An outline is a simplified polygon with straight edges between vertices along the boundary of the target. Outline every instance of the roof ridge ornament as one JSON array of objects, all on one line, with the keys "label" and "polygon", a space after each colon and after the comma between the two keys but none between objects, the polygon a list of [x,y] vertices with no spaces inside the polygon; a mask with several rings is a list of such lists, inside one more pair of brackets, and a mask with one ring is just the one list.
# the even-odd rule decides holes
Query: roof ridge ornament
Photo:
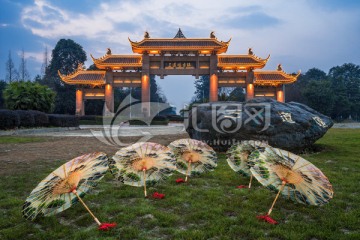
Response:
[{"label": "roof ridge ornament", "polygon": [[107,55],[111,55],[112,53],[110,48],[107,48],[106,56]]},{"label": "roof ridge ornament", "polygon": [[215,32],[216,31],[211,31],[210,36],[210,38],[216,39]]},{"label": "roof ridge ornament", "polygon": [[248,49],[248,55],[254,55],[254,54],[251,47]]},{"label": "roof ridge ornament", "polygon": [[282,66],[281,64],[278,64],[277,69],[277,71],[283,71]]},{"label": "roof ridge ornament", "polygon": [[84,70],[84,66],[83,68],[84,64],[80,62],[79,64],[78,62],[77,70],[74,71],[76,72],[77,71]]},{"label": "roof ridge ornament", "polygon": [[150,38],[150,35],[148,31],[145,31],[144,36],[144,38]]},{"label": "roof ridge ornament", "polygon": [[182,32],[180,27],[177,33],[174,38],[174,39],[177,38],[186,38],[184,34]]}]

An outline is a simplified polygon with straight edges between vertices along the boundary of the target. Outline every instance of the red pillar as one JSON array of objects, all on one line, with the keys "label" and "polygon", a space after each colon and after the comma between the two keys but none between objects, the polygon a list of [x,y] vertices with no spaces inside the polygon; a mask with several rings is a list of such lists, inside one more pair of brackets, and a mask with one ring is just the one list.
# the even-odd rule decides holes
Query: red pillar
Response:
[{"label": "red pillar", "polygon": [[248,69],[247,68],[246,83],[246,100],[249,100],[254,98],[254,73],[252,68]]},{"label": "red pillar", "polygon": [[151,116],[150,115],[150,80],[149,75],[145,74],[143,74],[141,82],[142,97],[141,102],[142,100],[142,111],[145,117]]},{"label": "red pillar", "polygon": [[84,101],[83,96],[84,94],[82,89],[77,89],[76,92],[76,110],[75,115],[80,116],[81,116],[85,115],[84,106]]},{"label": "red pillar", "polygon": [[248,85],[247,83],[246,90],[246,100],[249,100],[254,98],[254,84],[250,83]]},{"label": "red pillar", "polygon": [[277,88],[276,91],[276,97],[277,101],[281,102],[285,102],[285,98],[283,88],[283,86],[281,86]]},{"label": "red pillar", "polygon": [[212,74],[210,77],[210,91],[209,102],[213,102],[218,101],[218,76],[216,74]]},{"label": "red pillar", "polygon": [[113,86],[110,84],[106,84],[105,89],[105,101],[107,109],[112,113],[114,113],[114,95]]}]

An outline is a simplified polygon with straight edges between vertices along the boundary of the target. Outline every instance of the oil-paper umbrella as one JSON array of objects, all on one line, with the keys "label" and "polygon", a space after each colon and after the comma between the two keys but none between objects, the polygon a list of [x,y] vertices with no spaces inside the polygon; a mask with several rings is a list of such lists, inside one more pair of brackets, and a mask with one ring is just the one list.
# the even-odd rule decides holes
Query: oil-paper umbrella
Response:
[{"label": "oil-paper umbrella", "polygon": [[250,180],[248,186],[240,185],[239,188],[251,188],[252,180],[253,176],[250,170],[250,166],[248,163],[248,157],[252,152],[256,150],[263,151],[266,149],[264,148],[270,146],[261,141],[258,141],[250,140],[248,141],[242,141],[241,143],[233,145],[233,146],[229,148],[226,154],[227,156],[227,162],[231,169],[240,174],[246,177],[250,177]]},{"label": "oil-paper umbrella", "polygon": [[[144,194],[147,198],[147,190],[146,186],[153,185],[171,175],[174,171],[176,169],[174,156],[171,150],[167,147],[157,143],[147,142],[139,142],[127,147],[123,148],[116,152],[109,164],[110,170],[116,179],[128,185],[139,187],[144,186]],[[155,193],[154,197],[158,198],[162,198],[163,195]]]},{"label": "oil-paper umbrella", "polygon": [[181,139],[171,142],[169,145],[170,149],[174,152],[176,159],[176,163],[177,171],[181,173],[186,175],[185,182],[187,182],[189,175],[198,175],[204,172],[214,170],[217,165],[217,155],[215,151],[209,146],[207,144],[197,140],[191,139]]},{"label": "oil-paper umbrella", "polygon": [[328,203],[333,196],[333,191],[332,186],[327,177],[316,167],[308,161],[299,156],[287,151],[270,147],[266,147],[265,151],[254,151],[248,158],[252,166],[250,170],[257,180],[263,185],[270,189],[278,192],[267,214],[262,216],[257,217],[270,223],[276,224],[277,222],[269,216],[271,213],[280,193],[285,197],[301,204],[314,205],[322,205]]},{"label": "oil-paper umbrella", "polygon": [[67,209],[79,201],[80,201],[99,226],[99,230],[107,230],[115,226],[117,224],[102,223],[98,220],[82,199],[92,188],[94,188],[108,170],[108,158],[105,153],[99,152],[86,154],[73,159],[64,164],[54,171],[43,180],[38,185],[30,194],[23,206],[23,216],[27,219],[33,220],[38,216],[50,216],[61,212]]}]

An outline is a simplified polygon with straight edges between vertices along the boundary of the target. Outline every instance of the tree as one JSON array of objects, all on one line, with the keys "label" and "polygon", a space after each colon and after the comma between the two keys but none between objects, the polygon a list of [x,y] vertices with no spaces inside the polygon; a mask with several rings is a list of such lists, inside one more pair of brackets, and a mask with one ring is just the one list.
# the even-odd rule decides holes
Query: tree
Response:
[{"label": "tree", "polygon": [[347,91],[344,83],[342,79],[337,81],[332,81],[332,87],[334,94],[334,99],[335,103],[331,116],[333,119],[340,120],[340,121],[346,119],[350,116],[351,112],[351,103],[347,95]]},{"label": "tree", "polygon": [[318,111],[326,115],[331,115],[334,106],[335,100],[334,93],[332,89],[331,82],[330,82],[326,80],[321,80],[319,81],[310,81],[307,85],[303,92],[304,96],[306,99],[308,105]]},{"label": "tree", "polygon": [[350,63],[348,63],[341,66],[337,66],[330,69],[329,74],[329,78],[331,79],[334,91],[336,92],[336,97],[337,107],[333,113],[333,117],[338,119],[347,118],[350,116],[357,119],[360,117],[360,66]]},{"label": "tree", "polygon": [[47,87],[39,84],[35,82],[25,81],[27,82],[13,82],[8,85],[5,89],[3,95],[4,93],[4,98],[6,107],[11,110],[37,110],[45,112],[51,112],[54,106],[55,95],[56,95],[54,91]]},{"label": "tree", "polygon": [[19,76],[17,71],[16,70],[12,59],[11,52],[10,50],[9,52],[8,59],[5,65],[6,65],[6,76],[5,80],[10,83],[13,81],[17,81]]},{"label": "tree", "polygon": [[55,81],[55,83],[61,83],[60,79],[58,75],[58,69],[63,74],[67,75],[75,71],[79,64],[83,64],[87,59],[86,54],[82,46],[70,39],[60,39],[57,43],[55,47],[52,51],[52,58],[49,65],[46,70],[45,78]]},{"label": "tree", "polygon": [[304,78],[303,82],[316,81],[324,80],[327,79],[327,76],[325,72],[317,68],[312,68],[308,70],[303,77]]},{"label": "tree", "polygon": [[19,80],[22,81],[26,81],[30,80],[30,75],[26,67],[26,62],[24,49],[22,49],[21,58],[21,60],[19,68]]},{"label": "tree", "polygon": [[244,89],[241,87],[236,87],[229,95],[227,99],[229,101],[238,101],[242,102],[245,101],[245,96]]},{"label": "tree", "polygon": [[42,77],[38,74],[37,74],[34,79],[34,82],[36,82],[40,84],[42,83]]},{"label": "tree", "polygon": [[0,80],[0,109],[4,108],[4,105],[3,92],[7,85],[7,84],[4,80]]},{"label": "tree", "polygon": [[195,93],[194,99],[193,97],[193,102],[207,102],[209,101],[210,87],[210,80],[209,75],[202,75],[204,76],[200,76],[200,78],[195,81],[195,87],[196,89],[194,95]]},{"label": "tree", "polygon": [[150,102],[159,102],[163,103],[167,102],[167,100],[164,94],[163,94],[161,89],[160,86],[158,86],[156,82],[155,75],[150,75]]},{"label": "tree", "polygon": [[86,60],[86,54],[82,47],[82,46],[70,39],[62,39],[57,42],[55,47],[52,52],[52,58],[49,65],[46,69],[46,72],[42,82],[49,86],[57,92],[55,104],[55,108],[54,112],[58,113],[75,114],[75,86],[67,85],[61,82],[60,78],[58,75],[58,69],[63,74],[67,75],[75,71],[79,64],[83,64]]},{"label": "tree", "polygon": [[306,100],[303,94],[303,91],[306,87],[311,81],[317,81],[326,80],[327,76],[325,72],[317,68],[311,68],[304,74],[300,75],[295,83],[287,85],[285,85],[286,101],[289,102],[293,101],[306,104]]},{"label": "tree", "polygon": [[48,51],[47,47],[45,47],[44,56],[43,63],[41,69],[41,75],[44,76],[45,76],[46,70],[48,66]]}]

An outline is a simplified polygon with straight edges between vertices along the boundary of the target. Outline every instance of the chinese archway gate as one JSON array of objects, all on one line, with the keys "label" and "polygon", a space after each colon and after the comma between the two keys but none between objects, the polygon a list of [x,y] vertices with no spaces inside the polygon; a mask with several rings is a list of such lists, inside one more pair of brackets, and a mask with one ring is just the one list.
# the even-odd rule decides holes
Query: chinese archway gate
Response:
[{"label": "chinese archway gate", "polygon": [[139,42],[129,40],[134,54],[130,55],[124,55],[112,54],[109,48],[106,54],[99,58],[92,57],[94,63],[99,70],[84,70],[81,65],[73,74],[65,75],[59,74],[63,82],[77,86],[76,95],[76,115],[84,115],[84,99],[105,99],[106,107],[114,113],[114,87],[142,87],[142,108],[145,113],[150,114],[150,75],[156,75],[162,77],[169,75],[191,75],[197,78],[202,75],[210,75],[210,92],[209,101],[218,101],[218,87],[244,87],[246,91],[246,99],[257,97],[266,97],[273,98],[281,102],[285,101],[284,85],[295,82],[300,72],[296,76],[285,73],[279,64],[277,71],[260,70],[266,65],[270,55],[266,58],[257,57],[250,48],[247,54],[239,55],[230,55],[226,54],[231,38],[228,42],[219,41],[212,32],[209,38],[186,38],[180,28],[174,38],[151,38],[148,32],[145,32],[144,39]]}]

